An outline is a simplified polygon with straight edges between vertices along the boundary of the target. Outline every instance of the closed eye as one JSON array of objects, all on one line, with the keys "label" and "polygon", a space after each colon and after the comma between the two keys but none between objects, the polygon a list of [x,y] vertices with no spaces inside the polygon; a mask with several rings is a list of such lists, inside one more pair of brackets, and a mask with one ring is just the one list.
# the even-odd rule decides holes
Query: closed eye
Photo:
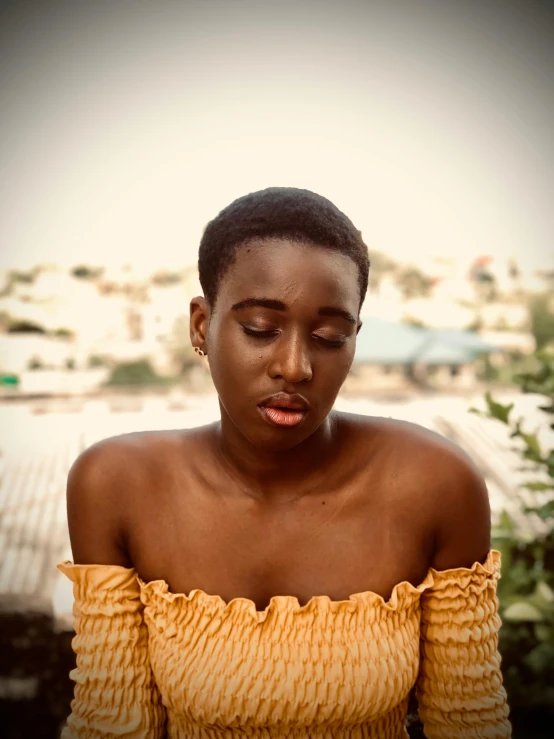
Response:
[{"label": "closed eye", "polygon": [[272,330],[266,331],[256,330],[243,326],[243,331],[248,335],[249,335],[261,338],[266,338],[270,336],[274,335],[278,333],[278,331]]},{"label": "closed eye", "polygon": [[338,348],[345,345],[346,341],[346,339],[333,340],[325,339],[323,337],[315,336],[315,338],[322,342],[330,347]]},{"label": "closed eye", "polygon": [[[242,326],[244,332],[248,335],[261,339],[271,337],[279,333],[277,330],[262,331],[249,328],[245,326]],[[327,346],[335,348],[338,348],[342,346],[346,343],[346,339],[331,340],[315,335],[313,337]]]}]

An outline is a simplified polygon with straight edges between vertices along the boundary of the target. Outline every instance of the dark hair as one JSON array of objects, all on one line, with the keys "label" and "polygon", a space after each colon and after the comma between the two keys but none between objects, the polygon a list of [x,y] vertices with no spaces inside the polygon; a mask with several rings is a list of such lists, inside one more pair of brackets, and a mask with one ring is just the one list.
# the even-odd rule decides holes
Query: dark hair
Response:
[{"label": "dark hair", "polygon": [[358,267],[360,298],[359,308],[363,305],[368,285],[369,259],[367,246],[363,242],[361,235],[347,216],[325,197],[307,190],[289,187],[272,187],[239,197],[223,210],[206,226],[200,243],[198,264],[199,278],[206,300],[214,309],[219,286],[225,273],[234,262],[236,253],[239,247],[254,239],[287,238],[311,245],[324,247],[338,251],[350,257]]}]

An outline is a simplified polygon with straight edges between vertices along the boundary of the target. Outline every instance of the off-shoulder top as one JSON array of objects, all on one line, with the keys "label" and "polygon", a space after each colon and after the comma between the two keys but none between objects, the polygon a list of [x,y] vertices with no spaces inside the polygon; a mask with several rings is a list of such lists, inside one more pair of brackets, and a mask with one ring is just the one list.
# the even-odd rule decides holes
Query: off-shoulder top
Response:
[{"label": "off-shoulder top", "polygon": [[404,581],[395,586],[388,601],[371,591],[354,594],[347,600],[335,601],[324,595],[314,596],[302,607],[295,596],[275,595],[264,611],[257,611],[254,601],[239,596],[229,602],[196,588],[187,595],[170,593],[165,581],[143,582],[134,569],[119,566],[59,564],[58,568],[73,581],[76,667],[69,673],[75,684],[74,698],[62,739],[121,737],[139,739],[220,739],[224,737],[394,739],[408,736],[405,725],[409,693],[415,684],[421,718],[428,739],[498,739],[511,736],[506,693],[502,681],[497,643],[500,624],[496,586],[500,573],[500,553],[491,549],[484,564],[442,571],[431,568],[419,587]]}]

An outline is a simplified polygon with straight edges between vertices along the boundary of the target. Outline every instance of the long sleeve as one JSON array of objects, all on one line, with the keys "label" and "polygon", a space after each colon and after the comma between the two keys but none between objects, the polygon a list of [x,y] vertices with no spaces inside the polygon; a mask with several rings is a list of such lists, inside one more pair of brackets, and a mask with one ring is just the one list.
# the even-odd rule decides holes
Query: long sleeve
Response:
[{"label": "long sleeve", "polygon": [[57,566],[73,583],[75,626],[76,634],[72,642],[77,666],[69,674],[75,685],[70,715],[62,734],[62,739],[106,739],[113,737],[129,739],[162,739],[166,734],[166,713],[151,669],[148,652],[148,632],[143,616],[143,606],[140,599],[140,589],[134,569],[116,566],[98,565],[75,565],[65,561]]},{"label": "long sleeve", "polygon": [[500,668],[501,659],[498,650],[498,634],[501,623],[496,592],[497,581],[500,576],[500,552],[491,549],[484,565],[476,562],[472,568],[461,568],[443,571],[431,570],[433,583],[422,595],[421,608],[421,665],[416,691],[419,705],[419,712],[427,739],[503,739],[511,736],[511,726],[508,718],[509,710]]}]

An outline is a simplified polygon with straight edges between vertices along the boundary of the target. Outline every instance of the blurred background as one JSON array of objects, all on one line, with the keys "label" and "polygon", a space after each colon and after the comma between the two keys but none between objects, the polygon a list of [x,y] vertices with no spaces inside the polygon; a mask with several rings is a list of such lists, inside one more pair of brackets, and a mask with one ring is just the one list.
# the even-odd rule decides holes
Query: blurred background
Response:
[{"label": "blurred background", "polygon": [[372,266],[354,364],[336,403],[337,409],[409,419],[450,437],[473,457],[488,481],[496,545],[503,553],[503,575],[499,588],[503,628],[500,642],[516,737],[545,737],[554,717],[554,432],[554,248],[552,216],[554,197],[554,7],[546,2],[414,0],[410,2],[270,2],[265,0],[36,2],[0,2],[0,569],[0,720],[7,737],[58,737],[72,697],[72,592],[55,564],[70,557],[64,489],[69,466],[81,451],[99,439],[129,431],[199,426],[220,417],[207,363],[193,354],[189,336],[189,302],[201,292],[196,267],[198,246],[205,224],[237,196],[276,184],[306,188],[327,196],[355,222],[369,247]]}]

